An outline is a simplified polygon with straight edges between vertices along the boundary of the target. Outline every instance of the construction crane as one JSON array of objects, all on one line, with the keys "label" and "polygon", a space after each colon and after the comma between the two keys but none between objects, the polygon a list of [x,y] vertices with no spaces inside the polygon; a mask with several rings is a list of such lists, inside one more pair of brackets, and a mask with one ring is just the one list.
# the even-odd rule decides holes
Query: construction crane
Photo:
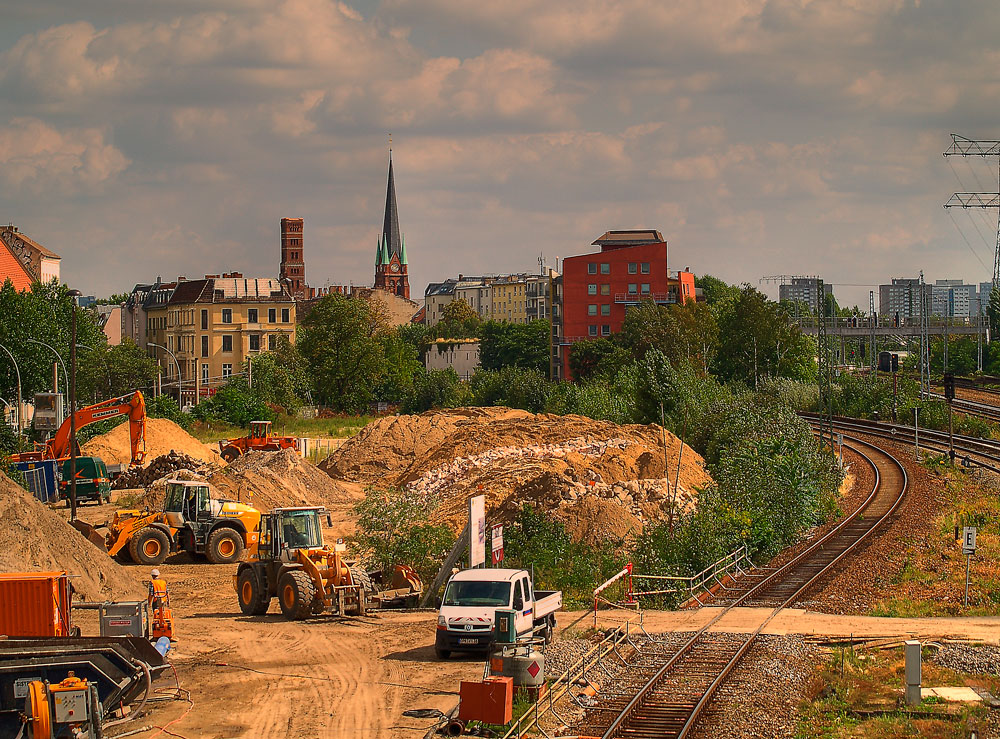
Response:
[{"label": "construction crane", "polygon": [[[144,398],[141,392],[137,390],[132,393],[121,397],[108,400],[83,408],[75,412],[75,422],[77,430],[90,424],[124,415],[128,416],[130,428],[131,454],[130,466],[142,465],[145,455],[145,425],[146,415]],[[51,459],[62,460],[70,456],[70,443],[72,418],[67,418],[48,442],[44,446],[33,451],[12,455],[12,462],[32,462]]]}]

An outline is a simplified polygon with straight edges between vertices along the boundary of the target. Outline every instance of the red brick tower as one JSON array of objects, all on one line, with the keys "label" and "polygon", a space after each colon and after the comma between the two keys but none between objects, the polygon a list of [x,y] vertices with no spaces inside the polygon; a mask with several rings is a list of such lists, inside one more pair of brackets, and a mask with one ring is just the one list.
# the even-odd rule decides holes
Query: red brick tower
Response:
[{"label": "red brick tower", "polygon": [[303,228],[304,222],[302,218],[282,218],[280,238],[281,248],[281,259],[279,273],[279,278],[288,288],[292,296],[297,299],[303,299],[308,297],[307,292],[304,258],[303,235]]}]

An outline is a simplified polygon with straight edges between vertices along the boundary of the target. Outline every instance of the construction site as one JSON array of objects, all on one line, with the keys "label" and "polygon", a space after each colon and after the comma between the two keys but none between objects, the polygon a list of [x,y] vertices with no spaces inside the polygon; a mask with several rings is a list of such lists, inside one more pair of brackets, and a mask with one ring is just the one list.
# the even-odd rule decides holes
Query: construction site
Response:
[{"label": "construction site", "polygon": [[[512,522],[525,504],[546,512],[575,540],[598,545],[640,535],[645,526],[690,513],[712,481],[702,458],[665,429],[497,408],[467,408],[377,418],[315,466],[289,445],[282,449],[264,426],[243,439],[204,444],[167,419],[144,419],[140,451],[132,420],[82,445],[80,455],[131,465],[93,505],[44,502],[6,476],[0,477],[0,573],[4,626],[11,634],[0,642],[3,736],[236,736],[415,737],[469,733],[493,736],[792,736],[803,728],[803,707],[833,655],[867,655],[900,681],[911,672],[909,643],[925,644],[925,690],[939,690],[925,720],[996,729],[1000,617],[888,618],[869,615],[899,580],[936,511],[933,474],[906,451],[903,426],[840,421],[846,477],[840,492],[842,514],[769,563],[754,563],[739,550],[694,577],[654,578],[628,566],[606,582],[593,582],[592,608],[565,609],[562,592],[534,590],[527,572],[494,565],[474,569],[477,500],[491,530]],[[390,489],[437,502],[430,517],[458,540],[433,582],[401,561],[390,571],[373,571],[350,549],[365,491]],[[456,593],[493,591],[504,582],[518,582],[510,610],[475,610]],[[987,477],[993,475],[996,442],[966,442],[965,452]],[[896,699],[887,685],[868,702],[896,711],[905,704],[909,683]],[[57,604],[54,621],[29,603],[39,589]],[[681,596],[679,608],[664,610],[654,598],[667,585]],[[79,694],[92,697],[83,720],[65,713]],[[929,453],[942,443],[929,433],[922,442]],[[252,710],[232,710],[252,694]],[[240,444],[228,462],[219,451]]]}]

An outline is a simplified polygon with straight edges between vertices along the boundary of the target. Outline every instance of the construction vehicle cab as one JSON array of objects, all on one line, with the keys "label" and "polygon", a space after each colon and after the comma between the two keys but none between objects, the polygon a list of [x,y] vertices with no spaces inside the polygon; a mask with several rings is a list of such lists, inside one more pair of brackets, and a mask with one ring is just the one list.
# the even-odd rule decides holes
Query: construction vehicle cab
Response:
[{"label": "construction vehicle cab", "polygon": [[117,510],[108,526],[106,546],[110,554],[115,555],[125,551],[137,564],[158,565],[173,551],[182,551],[205,556],[212,564],[228,564],[240,560],[245,549],[256,550],[260,530],[261,512],[251,506],[217,497],[207,483],[199,481],[171,480],[166,484],[163,512],[132,510]]},{"label": "construction vehicle cab", "polygon": [[251,450],[266,451],[277,451],[288,448],[297,448],[298,441],[296,437],[288,436],[272,436],[271,431],[271,421],[251,421],[250,426],[250,432],[248,436],[220,440],[219,445],[221,455],[225,461],[231,462]]}]

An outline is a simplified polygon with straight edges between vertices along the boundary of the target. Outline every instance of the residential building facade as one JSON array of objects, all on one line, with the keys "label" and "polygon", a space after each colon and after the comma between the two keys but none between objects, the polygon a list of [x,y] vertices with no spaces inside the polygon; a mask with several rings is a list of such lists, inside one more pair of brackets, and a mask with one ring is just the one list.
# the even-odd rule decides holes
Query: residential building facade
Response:
[{"label": "residential building facade", "polygon": [[459,280],[449,279],[439,283],[430,283],[425,291],[425,306],[424,321],[427,326],[434,326],[444,318],[444,308],[455,299],[455,291]]},{"label": "residential building facade", "polygon": [[32,282],[36,281],[46,283],[53,281],[60,282],[60,269],[61,257],[24,234],[18,227],[12,224],[0,226],[0,286],[9,278],[18,290],[29,289]]},{"label": "residential building facade", "polygon": [[[783,302],[787,301],[798,305],[805,304],[812,315],[818,315],[819,307],[817,278],[805,277],[794,277],[787,283],[779,285],[779,301]],[[833,297],[833,285],[824,282],[823,287],[824,296]]]},{"label": "residential building facade", "polygon": [[453,369],[461,380],[468,380],[480,366],[480,343],[478,339],[438,339],[429,346],[425,354],[425,367],[429,370],[438,370]]},{"label": "residential building facade", "polygon": [[569,257],[563,259],[562,270],[559,350],[560,378],[569,378],[569,359],[573,342],[610,336],[620,330],[627,311],[645,301],[652,301],[660,305],[675,304],[695,299],[694,275],[688,270],[671,273],[668,268],[667,245],[657,230],[608,231],[591,244],[600,248],[599,252]]},{"label": "residential building facade", "polygon": [[[879,312],[883,319],[892,322],[915,318],[919,318],[921,309],[921,287],[919,278],[893,278],[889,284],[883,284],[879,286]],[[924,284],[924,299],[929,306],[932,300],[932,286]]]}]

